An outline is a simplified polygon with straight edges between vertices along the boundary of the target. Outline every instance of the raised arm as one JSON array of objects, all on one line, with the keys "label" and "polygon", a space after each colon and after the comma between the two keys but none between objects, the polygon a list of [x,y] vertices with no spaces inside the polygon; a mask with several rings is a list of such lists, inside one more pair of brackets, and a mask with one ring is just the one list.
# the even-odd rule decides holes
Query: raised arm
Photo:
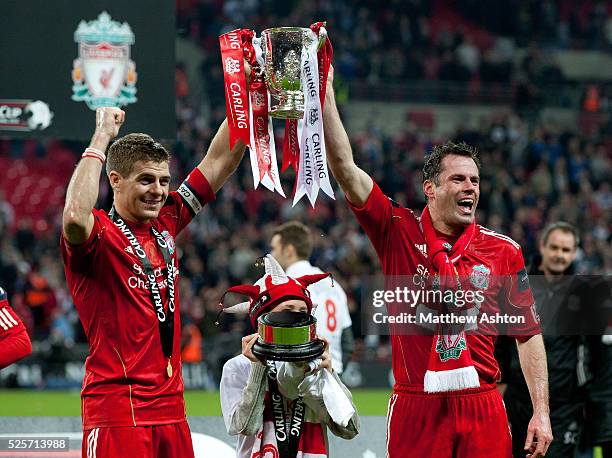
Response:
[{"label": "raised arm", "polygon": [[360,207],[365,203],[373,188],[373,181],[369,175],[355,164],[349,139],[341,120],[336,104],[333,86],[333,67],[330,67],[326,91],[325,104],[323,116],[325,141],[328,163],[333,174],[351,203]]},{"label": "raised arm", "polygon": [[[73,174],[68,187],[63,215],[63,235],[70,244],[79,244],[85,242],[90,236],[94,222],[92,211],[97,200],[99,192],[99,184],[100,176],[103,166],[102,160],[94,157],[83,157],[79,162]],[[89,146],[104,153],[110,143],[117,135],[124,120],[125,113],[121,109],[110,107],[105,107],[96,109],[96,127]]]},{"label": "raised arm", "polygon": [[236,170],[243,156],[246,147],[242,141],[238,140],[232,149],[229,148],[229,132],[227,119],[225,119],[213,139],[205,156],[197,167],[206,178],[215,193],[219,190],[232,173]]},{"label": "raised arm", "polygon": [[544,456],[553,438],[549,415],[547,360],[542,335],[538,334],[523,342],[517,340],[517,345],[521,366],[529,391],[533,407],[533,415],[529,423],[525,445],[525,450],[529,452],[528,457],[537,458]]},{"label": "raised arm", "polygon": [[[232,149],[229,148],[229,129],[227,119],[225,119],[213,139],[205,156],[197,167],[206,178],[214,192],[217,193],[222,186],[229,177],[235,171],[243,157],[246,147],[241,140],[237,141]],[[247,84],[250,78],[251,68],[246,59],[244,63]]]}]

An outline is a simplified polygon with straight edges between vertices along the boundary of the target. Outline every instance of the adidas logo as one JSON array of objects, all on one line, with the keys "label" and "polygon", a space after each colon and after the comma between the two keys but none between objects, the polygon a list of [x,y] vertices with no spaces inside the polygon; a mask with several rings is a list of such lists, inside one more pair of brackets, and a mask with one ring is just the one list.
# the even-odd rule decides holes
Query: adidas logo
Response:
[{"label": "adidas logo", "polygon": [[134,254],[133,248],[130,246],[128,246],[123,250],[131,254]]},{"label": "adidas logo", "polygon": [[426,244],[414,244],[415,248],[417,248],[421,253],[424,257],[427,257],[427,248]]}]

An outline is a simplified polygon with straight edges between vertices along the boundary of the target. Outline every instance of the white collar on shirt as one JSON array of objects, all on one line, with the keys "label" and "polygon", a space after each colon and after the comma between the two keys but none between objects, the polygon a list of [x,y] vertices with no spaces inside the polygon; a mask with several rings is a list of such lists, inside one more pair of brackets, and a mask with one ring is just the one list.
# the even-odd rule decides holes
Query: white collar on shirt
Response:
[{"label": "white collar on shirt", "polygon": [[298,277],[304,275],[313,273],[314,266],[312,266],[308,260],[300,260],[289,266],[286,271],[286,274],[292,277]]}]

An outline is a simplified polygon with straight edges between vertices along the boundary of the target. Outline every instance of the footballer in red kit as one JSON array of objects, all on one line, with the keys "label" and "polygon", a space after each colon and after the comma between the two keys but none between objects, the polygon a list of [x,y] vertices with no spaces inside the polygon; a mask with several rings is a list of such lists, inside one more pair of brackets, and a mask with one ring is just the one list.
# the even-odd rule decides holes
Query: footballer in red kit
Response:
[{"label": "footballer in red kit", "polygon": [[[388,444],[390,456],[405,456],[405,443],[418,439],[418,450],[429,451],[435,456],[452,456],[453,450],[460,456],[491,456],[508,457],[511,445],[505,409],[496,388],[496,383],[500,376],[499,366],[494,356],[495,336],[467,334],[466,339],[479,380],[479,387],[446,393],[430,394],[424,392],[424,381],[431,349],[431,335],[405,335],[407,330],[393,329],[401,325],[390,325],[392,352],[392,366],[395,379],[394,394],[390,400],[388,418]],[[524,324],[512,328],[521,340],[541,331],[532,310],[533,298],[529,289],[520,290],[519,275],[525,272],[520,246],[507,237],[476,225],[473,236],[461,259],[471,271],[476,265],[489,271],[492,285],[486,290],[486,298],[480,312],[492,315],[499,312],[505,312],[524,317]],[[350,205],[378,253],[384,275],[399,275],[406,272],[416,272],[428,265],[425,246],[426,242],[419,226],[420,222],[413,212],[395,205],[375,183],[366,203],[360,207]],[[425,422],[416,428],[414,412],[420,412]],[[503,301],[490,301],[488,297],[508,297],[505,310]],[[509,286],[498,280],[511,278],[518,279]],[[447,409],[463,412],[456,418],[452,418]],[[498,454],[491,451],[493,441]],[[460,445],[456,448],[451,447],[454,442]],[[446,433],[448,441],[442,440]],[[474,396],[476,403],[469,401]]]},{"label": "footballer in red kit", "polygon": [[0,370],[29,355],[32,351],[31,342],[26,329],[19,317],[9,305],[7,292],[0,286]]},{"label": "footballer in red kit", "polygon": [[[171,364],[174,369],[171,378],[167,373],[167,359],[160,350],[160,338],[157,313],[152,306],[143,267],[133,247],[104,210],[93,209],[94,225],[88,241],[73,247],[62,238],[61,246],[66,265],[65,274],[90,345],[90,352],[86,361],[82,392],[83,428],[88,429],[96,427],[148,425],[174,423],[185,419],[185,411],[179,352],[173,352]],[[195,212],[188,202],[181,194],[181,189],[188,189],[201,207],[215,198],[208,183],[199,170],[195,169],[178,191],[170,193],[158,217],[149,223],[130,224],[130,228],[149,257],[165,304],[168,298],[164,259],[158,252],[156,240],[150,233],[149,225],[155,227],[172,246],[176,237],[191,220]],[[173,348],[180,348],[180,314],[174,313]],[[176,249],[171,249],[174,275],[178,277]],[[178,311],[180,297],[176,294],[175,305]],[[168,314],[166,306],[160,313]],[[89,281],[95,276],[96,281]]]},{"label": "footballer in red kit", "polygon": [[[236,168],[244,152],[244,145],[238,144],[230,152],[227,123],[223,123],[204,158],[175,192],[170,192],[169,154],[162,145],[146,134],[129,134],[114,141],[105,153],[123,123],[125,112],[116,108],[99,108],[96,113],[96,130],[70,181],[64,210],[61,246],[66,278],[90,346],[82,389],[83,457],[121,457],[128,449],[132,455],[145,458],[164,457],[193,457],[191,437],[186,420],[180,354],[180,321],[178,283],[179,268],[175,239],[204,205],[214,199],[215,193]],[[113,208],[108,212],[94,208],[98,195],[99,178],[104,162],[114,197]]]},{"label": "footballer in red kit", "polygon": [[[549,415],[546,357],[520,246],[510,238],[475,224],[475,213],[480,193],[479,184],[480,163],[476,151],[467,145],[450,142],[435,148],[425,161],[423,187],[427,205],[419,218],[386,197],[369,175],[354,163],[349,140],[336,107],[332,83],[334,71],[330,69],[324,115],[325,139],[331,171],[345,193],[349,204],[377,252],[387,283],[394,276],[423,275],[433,288],[455,291],[481,288],[485,299],[465,312],[508,314],[522,319],[509,332],[515,336],[526,380],[530,390],[534,412],[527,431],[512,431],[525,437],[525,457],[536,458],[544,456],[552,439]],[[511,438],[504,404],[495,386],[501,372],[494,356],[495,336],[487,332],[448,331],[451,327],[435,326],[436,334],[403,332],[397,325],[389,324],[395,385],[389,404],[387,419],[387,456],[393,458],[449,458],[511,458]],[[458,308],[453,304],[437,310],[440,315],[449,316]],[[392,315],[399,304],[392,303],[387,312]]]}]

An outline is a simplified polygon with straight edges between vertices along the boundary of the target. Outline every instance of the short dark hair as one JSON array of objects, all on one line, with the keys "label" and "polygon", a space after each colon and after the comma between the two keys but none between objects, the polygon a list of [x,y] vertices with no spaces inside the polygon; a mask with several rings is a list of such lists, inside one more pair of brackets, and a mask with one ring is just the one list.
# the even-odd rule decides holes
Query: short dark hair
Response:
[{"label": "short dark hair", "polygon": [[436,145],[430,154],[426,157],[423,169],[423,181],[431,180],[437,185],[439,185],[439,176],[442,171],[442,160],[449,155],[456,155],[470,157],[475,163],[479,172],[481,167],[478,150],[475,148],[463,142],[456,143],[450,141],[440,145]]},{"label": "short dark hair", "polygon": [[580,240],[579,233],[577,228],[571,224],[563,221],[558,221],[547,225],[542,231],[540,238],[543,245],[546,245],[551,233],[556,230],[559,230],[566,233],[570,233],[574,236],[575,242],[575,247],[579,246]]},{"label": "short dark hair", "polygon": [[312,254],[313,246],[311,231],[306,225],[298,221],[290,221],[279,226],[274,229],[273,235],[280,235],[281,246],[293,245],[299,258],[308,260]]},{"label": "short dark hair", "polygon": [[170,153],[158,142],[148,135],[143,133],[130,133],[114,141],[108,150],[106,168],[107,176],[113,170],[125,177],[129,176],[135,163],[139,161],[160,163],[170,161]]}]

